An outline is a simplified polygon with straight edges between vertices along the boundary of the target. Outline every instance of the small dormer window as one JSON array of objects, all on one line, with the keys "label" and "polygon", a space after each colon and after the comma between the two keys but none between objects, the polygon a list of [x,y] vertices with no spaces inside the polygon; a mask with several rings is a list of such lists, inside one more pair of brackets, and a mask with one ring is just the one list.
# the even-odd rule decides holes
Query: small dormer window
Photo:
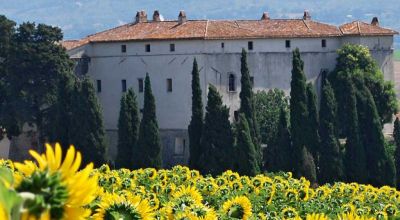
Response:
[{"label": "small dormer window", "polygon": [[321,44],[321,45],[324,49],[326,46],[326,39],[322,39]]},{"label": "small dormer window", "polygon": [[121,45],[121,51],[122,53],[126,53],[127,49],[126,45]]},{"label": "small dormer window", "polygon": [[290,40],[286,40],[285,43],[286,48],[290,48],[291,46],[291,41]]},{"label": "small dormer window", "polygon": [[221,43],[221,48],[224,48],[224,42]]},{"label": "small dormer window", "polygon": [[236,87],[235,76],[234,74],[229,74],[228,83],[229,92],[232,92],[236,91]]},{"label": "small dormer window", "polygon": [[150,44],[146,44],[145,46],[145,50],[146,52],[150,52],[151,50]]},{"label": "small dormer window", "polygon": [[249,41],[248,44],[248,50],[253,50],[253,41]]},{"label": "small dormer window", "polygon": [[170,52],[174,52],[175,50],[175,44],[170,44]]}]

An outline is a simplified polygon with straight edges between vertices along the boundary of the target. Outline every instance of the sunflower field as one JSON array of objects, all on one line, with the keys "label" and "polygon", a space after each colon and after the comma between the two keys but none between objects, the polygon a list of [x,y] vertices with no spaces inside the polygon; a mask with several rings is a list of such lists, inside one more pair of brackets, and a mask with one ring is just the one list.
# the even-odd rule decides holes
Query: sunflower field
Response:
[{"label": "sunflower field", "polygon": [[292,178],[291,173],[267,174],[252,177],[242,176],[229,170],[216,177],[203,176],[197,171],[181,166],[176,166],[168,170],[156,170],[151,168],[135,170],[122,169],[113,171],[106,164],[95,170],[91,164],[80,170],[82,155],[72,147],[63,155],[60,145],[53,147],[47,144],[45,153],[41,155],[34,151],[29,152],[35,160],[18,163],[0,159],[0,220],[24,219],[31,220],[63,219],[74,220],[84,219],[129,220],[150,220],[154,219],[167,220],[218,220],[297,219],[315,220],[334,219],[348,220],[357,219],[399,219],[400,193],[396,189],[385,186],[380,188],[354,183],[338,183],[312,188],[308,180]]}]

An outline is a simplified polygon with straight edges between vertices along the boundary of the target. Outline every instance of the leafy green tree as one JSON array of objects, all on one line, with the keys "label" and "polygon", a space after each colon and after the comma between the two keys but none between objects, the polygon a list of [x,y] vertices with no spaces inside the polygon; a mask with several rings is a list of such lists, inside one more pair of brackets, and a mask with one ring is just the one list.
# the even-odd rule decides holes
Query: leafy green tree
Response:
[{"label": "leafy green tree", "polygon": [[116,161],[116,167],[121,168],[132,168],[135,160],[140,160],[140,158],[135,158],[135,150],[137,150],[137,145],[139,129],[139,125],[140,121],[139,118],[138,105],[136,100],[136,96],[133,89],[129,89],[122,97],[120,103],[120,110],[118,124],[118,143],[117,147],[118,151]]},{"label": "leafy green tree", "polygon": [[294,172],[297,177],[305,176],[311,180],[309,181],[316,181],[316,173],[314,160],[307,148],[308,141],[306,135],[304,135],[304,131],[306,131],[308,126],[308,114],[307,103],[306,84],[306,80],[304,72],[304,64],[300,56],[300,52],[298,48],[293,51],[293,64],[291,86],[290,97],[290,116],[291,132],[293,144],[293,149],[294,157],[296,160],[295,164],[296,164]]},{"label": "leafy green tree", "polygon": [[[355,78],[359,78],[363,79],[363,83],[370,91],[373,97],[380,119],[381,125],[391,122],[393,114],[397,112],[398,106],[396,95],[393,83],[389,81],[385,81],[382,73],[372,57],[367,47],[360,45],[345,44],[342,48],[338,50],[337,64],[333,73],[329,75],[329,78],[335,91],[335,95],[339,104],[338,107],[339,130],[341,136],[346,136],[346,128],[350,126],[347,125],[348,119],[347,121],[346,109],[349,103],[342,103],[346,100],[347,92],[342,90],[343,80],[347,80]],[[350,75],[350,78],[346,76],[342,76],[343,74]]]},{"label": "leafy green tree", "polygon": [[368,176],[368,183],[369,183],[375,186],[394,185],[395,179],[395,172],[392,161],[391,161],[385,148],[385,144],[380,117],[379,116],[371,93],[367,87],[363,83],[360,79],[354,83],[358,86],[358,92],[356,93],[358,109],[359,107],[358,113],[361,138],[366,152]]},{"label": "leafy green tree", "polygon": [[337,104],[335,99],[333,90],[329,82],[326,80],[322,89],[321,99],[320,116],[320,125],[319,132],[321,139],[321,144],[319,152],[320,156],[319,166],[318,179],[320,183],[331,183],[343,180],[344,176],[343,164],[341,154],[339,140],[338,142],[336,131],[336,124]]},{"label": "leafy green tree", "polygon": [[260,173],[260,168],[257,161],[255,147],[251,139],[250,130],[247,120],[242,112],[239,116],[239,120],[236,127],[237,135],[236,133],[237,138],[236,143],[235,154],[238,159],[237,159],[234,167],[241,175],[254,176]]},{"label": "leafy green tree", "polygon": [[201,141],[201,154],[199,158],[199,169],[202,173],[216,175],[220,174],[228,169],[232,169],[232,163],[234,139],[232,130],[229,119],[229,109],[223,105],[221,97],[215,87],[209,84],[209,88],[205,118]]},{"label": "leafy green tree", "polygon": [[144,101],[143,113],[139,131],[138,148],[135,158],[140,158],[140,160],[136,160],[134,167],[137,168],[147,168],[145,167],[162,168],[162,156],[161,154],[162,148],[159,135],[159,129],[156,116],[156,112],[155,99],[152,93],[151,84],[150,79],[148,74],[146,74],[145,82]]},{"label": "leafy green tree", "polygon": [[396,119],[394,123],[394,126],[393,135],[396,147],[395,154],[396,173],[396,185],[397,189],[400,189],[400,121],[398,117],[396,117]]},{"label": "leafy green tree", "polygon": [[84,155],[83,160],[83,164],[87,164],[92,161],[96,166],[100,166],[106,162],[106,156],[107,148],[102,113],[100,105],[98,101],[94,87],[91,80],[86,77],[76,83],[72,100],[71,119],[71,128],[69,140],[71,144],[75,145],[76,149],[80,151]]},{"label": "leafy green tree", "polygon": [[353,84],[350,80],[344,80],[343,89],[348,92],[346,99],[348,99],[343,102],[348,103],[347,110],[347,121],[348,119],[347,139],[345,147],[345,157],[344,162],[346,173],[346,178],[348,182],[352,182],[367,183],[368,174],[367,171],[367,164],[366,153],[360,136],[360,132],[358,114],[357,107],[356,90]]},{"label": "leafy green tree", "polygon": [[318,130],[319,124],[318,118],[319,118],[318,114],[316,96],[315,90],[312,84],[308,83],[306,87],[307,101],[308,118],[307,123],[308,123],[307,136],[307,145],[308,149],[313,156],[315,162],[318,164],[318,150],[320,143],[320,139]]},{"label": "leafy green tree", "polygon": [[255,105],[255,109],[258,123],[260,127],[261,142],[266,144],[269,146],[275,143],[278,137],[279,117],[281,110],[285,111],[285,115],[288,115],[289,111],[289,98],[285,94],[283,90],[277,89],[272,89],[267,92],[265,91],[260,91],[254,94]]},{"label": "leafy green tree", "polygon": [[198,169],[198,165],[197,165],[200,153],[201,148],[200,143],[202,133],[203,123],[203,105],[201,96],[202,92],[200,86],[200,82],[198,66],[196,59],[195,58],[193,62],[192,79],[192,114],[190,123],[188,129],[189,137],[190,141],[189,145],[190,151],[189,166],[193,169]]},{"label": "leafy green tree", "polygon": [[252,140],[255,146],[257,160],[260,166],[262,162],[262,156],[259,129],[256,113],[254,106],[254,101],[252,88],[249,71],[247,63],[247,56],[246,51],[242,48],[241,61],[241,90],[239,95],[240,99],[240,112],[244,114],[249,124]]},{"label": "leafy green tree", "polygon": [[295,165],[292,162],[293,160],[291,140],[290,132],[288,127],[287,118],[287,110],[282,107],[280,113],[279,118],[276,138],[273,139],[276,140],[272,143],[267,145],[268,146],[265,154],[264,163],[268,172],[280,172],[278,171],[292,172]]}]

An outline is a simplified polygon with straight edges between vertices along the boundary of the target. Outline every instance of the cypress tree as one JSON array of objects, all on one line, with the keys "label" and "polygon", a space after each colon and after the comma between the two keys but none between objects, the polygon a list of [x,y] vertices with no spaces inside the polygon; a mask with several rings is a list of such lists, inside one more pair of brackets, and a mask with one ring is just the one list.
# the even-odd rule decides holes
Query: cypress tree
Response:
[{"label": "cypress tree", "polygon": [[239,95],[240,99],[240,112],[244,114],[249,124],[251,136],[255,147],[257,160],[260,166],[262,162],[262,157],[260,139],[259,128],[254,108],[254,101],[252,88],[249,71],[247,63],[247,55],[245,49],[242,49],[241,60],[241,90]]},{"label": "cypress tree", "polygon": [[255,147],[251,139],[250,130],[247,120],[242,112],[239,116],[239,120],[236,127],[237,135],[236,133],[237,138],[236,143],[236,150],[235,150],[237,158],[240,158],[235,163],[237,170],[241,175],[254,176],[260,172],[260,168],[257,161]]},{"label": "cypress tree", "polygon": [[120,105],[120,110],[118,124],[118,139],[116,165],[117,168],[132,168],[135,160],[140,160],[140,158],[134,158],[135,154],[134,152],[137,148],[137,144],[139,128],[139,120],[138,105],[136,100],[136,96],[133,89],[129,89],[121,98]]},{"label": "cypress tree", "polygon": [[359,82],[355,82],[359,87],[357,95],[357,103],[359,108],[360,132],[365,150],[367,159],[368,181],[371,184],[375,186],[394,185],[395,180],[395,171],[393,165],[393,161],[391,161],[385,148],[385,143],[380,119],[372,96],[367,87]]},{"label": "cypress tree", "polygon": [[267,150],[265,162],[267,171],[272,172],[276,172],[283,171],[287,172],[291,171],[294,166],[292,163],[293,160],[292,155],[292,150],[290,133],[287,122],[287,117],[285,109],[281,107],[280,112],[279,121],[277,134],[277,138],[272,144],[267,147]]},{"label": "cypress tree", "polygon": [[193,62],[192,79],[192,114],[190,123],[188,129],[189,137],[190,141],[189,145],[190,151],[189,166],[193,169],[198,169],[198,160],[200,153],[200,147],[201,149],[200,142],[202,133],[203,121],[203,107],[201,95],[202,92],[200,87],[200,83],[199,72],[196,57]]},{"label": "cypress tree", "polygon": [[336,130],[336,122],[337,106],[333,90],[329,82],[326,80],[322,89],[321,99],[320,116],[320,128],[319,128],[321,140],[320,153],[319,173],[318,179],[320,183],[334,183],[332,182],[343,180],[344,175],[343,170],[343,164],[341,156],[340,147],[337,137]]},{"label": "cypress tree", "polygon": [[306,88],[306,80],[304,72],[304,64],[300,56],[300,52],[298,48],[293,51],[293,64],[291,86],[290,97],[290,116],[291,132],[293,144],[293,149],[294,157],[296,160],[296,164],[294,172],[297,177],[305,176],[311,181],[316,181],[316,175],[315,164],[312,156],[306,147],[308,142],[306,135],[304,135],[304,131],[307,131],[308,121],[307,99]]},{"label": "cypress tree", "polygon": [[146,73],[145,84],[144,99],[144,103],[142,119],[140,123],[139,135],[138,142],[138,148],[135,158],[139,158],[135,163],[134,167],[143,168],[151,167],[156,168],[161,168],[162,164],[162,158],[161,153],[162,147],[160,142],[159,131],[156,115],[155,99],[152,93],[151,85],[149,75]]},{"label": "cypress tree", "polygon": [[312,155],[314,159],[314,160],[318,165],[318,154],[317,154],[320,143],[320,139],[318,130],[319,126],[318,118],[319,118],[318,114],[316,96],[315,90],[312,84],[308,83],[306,88],[307,100],[308,118],[307,141],[308,139],[307,145],[308,149]]},{"label": "cypress tree", "polygon": [[99,103],[92,83],[89,78],[85,78],[81,81],[77,81],[74,92],[72,103],[71,116],[72,114],[71,123],[70,142],[75,145],[76,149],[82,153],[83,157],[83,165],[92,162],[96,165],[94,166],[99,166],[106,162],[106,144],[104,127],[103,122],[102,111]]},{"label": "cypress tree", "polygon": [[343,84],[344,90],[348,92],[344,102],[348,103],[347,109],[348,109],[347,117],[348,121],[347,134],[347,139],[345,147],[345,158],[344,163],[346,170],[346,178],[348,182],[352,182],[367,183],[367,178],[366,153],[360,137],[360,132],[358,115],[356,98],[355,89],[351,81],[345,80]]},{"label": "cypress tree", "polygon": [[204,123],[201,141],[201,154],[199,158],[199,169],[202,173],[216,175],[220,174],[228,169],[232,169],[233,146],[234,142],[233,134],[229,119],[229,109],[223,105],[221,97],[214,86],[210,85],[208,95],[205,118]]},{"label": "cypress tree", "polygon": [[400,121],[398,117],[396,117],[396,119],[394,123],[394,128],[393,135],[396,146],[395,155],[396,174],[396,185],[397,189],[400,189]]}]

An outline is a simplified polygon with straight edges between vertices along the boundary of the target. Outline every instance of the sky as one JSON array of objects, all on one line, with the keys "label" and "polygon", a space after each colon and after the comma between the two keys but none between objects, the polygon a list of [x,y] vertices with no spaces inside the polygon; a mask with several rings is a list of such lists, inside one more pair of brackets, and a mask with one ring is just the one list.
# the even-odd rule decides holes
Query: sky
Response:
[{"label": "sky", "polygon": [[[78,39],[97,32],[132,22],[137,11],[146,10],[149,18],[157,8],[166,20],[176,20],[180,10],[185,10],[188,19],[259,19],[264,11],[269,12],[271,18],[300,18],[306,8],[311,13],[312,19],[330,24],[339,25],[350,21],[357,20],[368,22],[375,16],[379,18],[381,26],[388,27],[400,31],[400,0],[292,0],[34,0],[33,0],[0,0],[0,14],[4,15],[10,19],[19,23],[27,21],[47,24],[60,27],[63,31],[65,39]],[[396,36],[396,47],[400,49],[400,38]]]}]

